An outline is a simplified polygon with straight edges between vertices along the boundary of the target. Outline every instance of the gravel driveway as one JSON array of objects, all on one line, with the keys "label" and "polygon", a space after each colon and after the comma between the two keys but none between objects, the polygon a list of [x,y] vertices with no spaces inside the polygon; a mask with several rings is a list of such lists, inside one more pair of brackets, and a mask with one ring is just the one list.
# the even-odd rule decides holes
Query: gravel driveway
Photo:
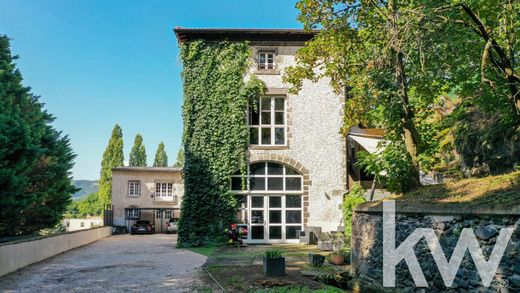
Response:
[{"label": "gravel driveway", "polygon": [[94,292],[124,292],[128,291],[151,292],[192,292],[203,286],[200,267],[205,263],[207,257],[182,249],[175,249],[176,235],[157,234],[153,235],[115,235],[85,246],[72,250],[9,274],[0,278],[0,292]]}]

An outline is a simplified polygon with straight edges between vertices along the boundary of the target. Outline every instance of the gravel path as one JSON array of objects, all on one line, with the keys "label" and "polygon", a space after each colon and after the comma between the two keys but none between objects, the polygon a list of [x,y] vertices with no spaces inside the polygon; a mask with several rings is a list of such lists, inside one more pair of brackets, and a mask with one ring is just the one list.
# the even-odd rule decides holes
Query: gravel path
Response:
[{"label": "gravel path", "polygon": [[0,278],[0,292],[108,292],[125,292],[129,291],[148,292],[193,292],[205,286],[201,279],[202,273],[200,268],[206,260],[204,256],[182,249],[175,249],[176,235],[156,234],[154,235],[115,235],[85,246],[64,253],[7,275]]}]

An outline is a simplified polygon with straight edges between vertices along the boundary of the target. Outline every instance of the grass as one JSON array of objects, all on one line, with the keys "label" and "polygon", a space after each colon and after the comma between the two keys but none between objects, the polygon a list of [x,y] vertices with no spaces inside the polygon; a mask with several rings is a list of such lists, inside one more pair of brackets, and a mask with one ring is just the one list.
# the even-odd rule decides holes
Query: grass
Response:
[{"label": "grass", "polygon": [[313,290],[305,287],[304,288],[292,287],[283,287],[273,288],[261,290],[256,291],[256,293],[312,293],[329,293],[344,292],[343,290],[333,287],[328,286],[325,288]]},{"label": "grass", "polygon": [[198,254],[204,255],[205,256],[209,256],[215,251],[216,247],[192,247],[187,249]]},{"label": "grass", "polygon": [[509,206],[520,204],[520,171],[518,171],[507,174],[478,178],[463,179],[458,181],[450,182],[443,184],[422,187],[414,191],[392,198],[398,200],[415,201],[423,203],[436,203],[463,204],[476,207]]}]

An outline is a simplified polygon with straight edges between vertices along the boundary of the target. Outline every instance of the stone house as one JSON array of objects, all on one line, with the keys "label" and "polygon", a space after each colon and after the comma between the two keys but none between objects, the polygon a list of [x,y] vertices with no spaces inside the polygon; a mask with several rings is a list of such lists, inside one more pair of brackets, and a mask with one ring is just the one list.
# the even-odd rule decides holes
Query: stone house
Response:
[{"label": "stone house", "polygon": [[118,226],[125,226],[129,229],[132,224],[137,220],[147,220],[155,226],[156,232],[166,232],[166,225],[171,218],[178,219],[179,215],[180,205],[184,191],[184,188],[181,168],[167,167],[118,167],[112,169],[112,194],[113,216],[113,225]]},{"label": "stone house", "polygon": [[258,108],[250,107],[248,113],[248,121],[250,129],[250,144],[248,148],[249,170],[248,176],[250,185],[247,191],[240,190],[240,174],[233,175],[231,186],[242,202],[238,215],[243,225],[247,225],[249,232],[247,242],[252,243],[285,243],[298,242],[299,236],[297,232],[317,227],[324,231],[336,231],[342,224],[342,215],[341,206],[344,193],[348,190],[347,171],[347,140],[339,132],[343,118],[344,95],[336,95],[325,78],[317,82],[304,81],[303,86],[298,94],[290,94],[288,90],[290,86],[281,81],[287,67],[295,64],[295,54],[306,42],[313,38],[316,32],[288,29],[200,29],[176,28],[174,31],[180,43],[201,39],[209,41],[248,41],[251,47],[252,59],[248,74],[254,74],[266,84],[267,92],[260,99]]}]

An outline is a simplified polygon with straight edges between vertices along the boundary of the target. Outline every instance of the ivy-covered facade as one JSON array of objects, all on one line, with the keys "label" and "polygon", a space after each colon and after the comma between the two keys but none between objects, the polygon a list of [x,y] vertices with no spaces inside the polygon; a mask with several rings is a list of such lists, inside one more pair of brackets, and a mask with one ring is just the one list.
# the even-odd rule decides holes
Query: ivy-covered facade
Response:
[{"label": "ivy-covered facade", "polygon": [[197,29],[176,28],[175,32],[179,41],[183,66],[184,103],[183,107],[185,163],[184,172],[185,194],[182,202],[179,235],[179,243],[186,245],[203,245],[216,239],[229,224],[236,223],[248,227],[248,243],[285,243],[298,242],[298,232],[313,227],[319,227],[324,231],[336,230],[342,223],[341,202],[347,189],[346,162],[346,139],[338,132],[342,125],[344,97],[334,93],[327,80],[305,82],[297,95],[289,93],[289,85],[283,82],[282,77],[287,67],[294,65],[295,52],[314,36],[313,32],[297,30]]}]

